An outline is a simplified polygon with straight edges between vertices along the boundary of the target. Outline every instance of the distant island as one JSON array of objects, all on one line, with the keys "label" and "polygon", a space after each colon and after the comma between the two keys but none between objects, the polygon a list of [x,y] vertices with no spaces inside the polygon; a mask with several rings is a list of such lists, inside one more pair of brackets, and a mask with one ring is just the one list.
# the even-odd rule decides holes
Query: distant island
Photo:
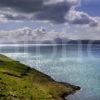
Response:
[{"label": "distant island", "polygon": [[80,87],[68,84],[69,83],[63,83],[54,81],[52,78],[47,75],[44,74],[36,70],[25,65],[20,63],[19,61],[15,61],[11,59],[10,58],[0,54],[0,100],[64,100],[65,96],[67,96],[74,93],[78,90],[80,90]]}]

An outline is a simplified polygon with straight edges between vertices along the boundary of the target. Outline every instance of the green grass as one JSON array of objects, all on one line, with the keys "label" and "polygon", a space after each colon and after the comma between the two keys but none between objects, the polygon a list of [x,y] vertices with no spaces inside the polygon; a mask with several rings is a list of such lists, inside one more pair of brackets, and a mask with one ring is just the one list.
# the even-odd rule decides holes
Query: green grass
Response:
[{"label": "green grass", "polygon": [[20,63],[20,62],[15,61],[3,55],[0,55],[0,100],[62,100],[61,96],[66,93],[67,94],[74,93],[78,88],[79,87],[69,85],[67,84],[65,85],[61,83],[59,83],[55,81],[50,77],[40,72],[25,65]]}]

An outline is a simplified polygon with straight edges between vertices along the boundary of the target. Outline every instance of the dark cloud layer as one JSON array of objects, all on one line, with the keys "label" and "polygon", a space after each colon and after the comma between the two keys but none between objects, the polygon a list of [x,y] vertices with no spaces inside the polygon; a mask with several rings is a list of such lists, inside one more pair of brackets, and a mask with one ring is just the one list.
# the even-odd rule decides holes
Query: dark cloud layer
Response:
[{"label": "dark cloud layer", "polygon": [[61,3],[53,4],[45,6],[44,5],[44,9],[36,15],[36,18],[42,20],[50,20],[57,23],[62,23],[66,22],[65,18],[64,18],[66,14],[66,12],[67,14],[71,7],[67,2],[63,2]]},{"label": "dark cloud layer", "polygon": [[[33,15],[36,11],[37,13],[35,17],[36,19],[43,20],[48,20],[58,23],[64,23],[66,21],[64,17],[65,15],[70,9],[72,5],[73,4],[68,3],[67,1],[65,2],[58,2],[54,4],[49,4],[45,5],[44,3],[46,0],[0,0],[0,7],[5,7],[3,8],[7,7],[12,8],[12,9],[17,11],[20,12],[25,13],[29,14],[27,13],[33,13]],[[11,15],[8,15],[8,19],[17,19],[12,16],[11,18]],[[48,0],[49,1],[51,0]]]},{"label": "dark cloud layer", "polygon": [[13,9],[17,10],[21,12],[31,13],[41,10],[43,6],[43,0],[0,0],[0,7],[9,7]]},{"label": "dark cloud layer", "polygon": [[[69,21],[69,19],[67,17],[65,18],[66,15],[70,13],[68,12],[73,9],[71,9],[74,5],[75,7],[75,3],[67,1],[67,0],[66,1],[62,0],[58,0],[52,1],[54,0],[0,0],[0,9],[6,8],[10,8],[15,12],[18,14],[19,13],[24,13],[24,15],[20,15],[20,14],[16,16],[13,16],[13,13],[9,15],[9,14],[7,15],[6,13],[5,17],[9,20],[9,19],[12,20],[24,20],[22,19],[32,20],[36,19],[37,20],[46,20],[57,23],[65,23],[65,22],[73,24],[89,24],[89,26],[91,22],[92,23],[91,26],[94,26],[98,24],[93,20],[93,19],[88,16],[83,15],[85,14],[81,15],[82,14],[78,15],[81,17],[78,17],[73,20]],[[54,2],[54,3],[46,4],[44,3],[48,1],[50,1]],[[30,14],[34,15],[31,17],[26,17]],[[55,4],[55,1],[57,2]]]}]

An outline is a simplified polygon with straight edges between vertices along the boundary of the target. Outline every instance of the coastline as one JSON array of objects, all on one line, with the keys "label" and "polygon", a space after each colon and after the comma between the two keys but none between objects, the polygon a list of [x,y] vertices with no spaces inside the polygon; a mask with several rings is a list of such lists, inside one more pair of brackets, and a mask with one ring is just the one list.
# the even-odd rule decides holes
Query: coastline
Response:
[{"label": "coastline", "polygon": [[[69,95],[73,95],[74,94],[81,89],[81,87],[73,85],[69,83],[65,82],[61,82],[55,81],[52,77],[41,72],[38,73],[42,73],[41,74],[48,78],[48,80],[57,84],[63,85],[63,86],[72,88],[72,91],[61,93],[63,94],[59,95],[60,99],[58,100],[67,100],[67,98]],[[55,98],[54,100],[56,100]],[[36,69],[35,68],[35,70],[36,70]]]},{"label": "coastline", "polygon": [[10,97],[10,100],[16,99],[20,100],[24,99],[25,100],[65,100],[65,97],[71,94],[73,94],[79,90],[80,90],[80,88],[79,86],[75,86],[68,83],[58,82],[54,80],[54,79],[47,75],[35,69],[23,64],[18,61],[15,61],[11,59],[10,58],[3,55],[0,55],[0,99],[3,99],[8,100]]},{"label": "coastline", "polygon": [[67,100],[67,98],[69,95],[73,95],[74,94],[81,89],[81,87],[69,84],[70,83],[63,83],[61,82],[63,85],[72,87],[72,88],[76,90],[74,91],[69,93],[65,93],[61,96],[63,100]]}]

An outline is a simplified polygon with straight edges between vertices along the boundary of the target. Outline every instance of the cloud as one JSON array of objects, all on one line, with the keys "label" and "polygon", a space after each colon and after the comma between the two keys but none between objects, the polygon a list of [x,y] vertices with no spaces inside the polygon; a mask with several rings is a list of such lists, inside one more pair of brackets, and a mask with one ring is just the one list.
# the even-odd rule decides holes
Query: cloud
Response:
[{"label": "cloud", "polygon": [[65,18],[64,17],[66,14],[66,12],[67,14],[70,9],[71,8],[69,4],[64,2],[61,2],[59,3],[47,5],[46,4],[44,8],[41,12],[37,13],[36,18],[36,19],[43,20],[47,20],[52,21],[58,23],[62,23],[66,22]]},{"label": "cloud", "polygon": [[37,11],[41,10],[41,9],[43,5],[43,1],[45,0],[0,0],[0,7],[8,7],[9,9],[9,7],[13,9],[18,11],[23,12],[31,13],[32,11],[32,13]]},{"label": "cloud", "polygon": [[43,28],[39,29],[34,29],[34,30],[28,27],[24,27],[24,28],[9,30],[0,30],[0,43],[42,43],[44,41],[48,41],[46,40],[52,41],[53,41],[53,40],[56,36],[56,35],[53,31],[53,35],[52,32],[50,35],[50,32],[45,32],[47,31]]},{"label": "cloud", "polygon": [[[79,40],[77,39],[84,40],[100,40],[100,29],[99,27],[97,28],[98,27],[94,28],[90,27],[86,28],[88,27],[83,27],[81,26],[77,28],[75,25],[73,28],[74,29],[73,32],[65,32],[67,31],[63,32],[47,31],[46,32],[45,28],[37,29],[32,29],[28,27],[20,28],[21,29],[5,30],[0,30],[0,43],[18,43],[16,44],[21,43],[21,44],[26,43],[32,43],[30,44],[36,43],[40,44],[41,43],[59,43],[61,41],[67,41],[71,39],[72,40]],[[68,26],[71,28],[73,27]],[[75,30],[77,30],[77,32],[75,31]]]},{"label": "cloud", "polygon": [[[79,4],[80,0],[0,0],[0,14],[4,14],[5,18],[9,20],[40,20],[45,21],[45,20],[55,23],[64,23],[79,24],[80,26],[80,24],[84,25],[82,24],[87,24],[91,26],[96,26],[97,24],[97,22],[91,17],[87,14],[83,12],[76,11],[74,8],[75,6]],[[71,15],[71,19],[70,17]]]},{"label": "cloud", "polygon": [[0,23],[7,23],[8,21],[3,14],[0,14]]},{"label": "cloud", "polygon": [[90,17],[89,15],[83,12],[75,11],[76,10],[72,10],[69,12],[70,13],[66,15],[66,19],[69,23],[73,24],[77,24],[81,25],[82,23],[82,25],[87,24],[88,26],[88,24],[92,27],[99,25],[98,24],[98,23],[95,18]]}]

